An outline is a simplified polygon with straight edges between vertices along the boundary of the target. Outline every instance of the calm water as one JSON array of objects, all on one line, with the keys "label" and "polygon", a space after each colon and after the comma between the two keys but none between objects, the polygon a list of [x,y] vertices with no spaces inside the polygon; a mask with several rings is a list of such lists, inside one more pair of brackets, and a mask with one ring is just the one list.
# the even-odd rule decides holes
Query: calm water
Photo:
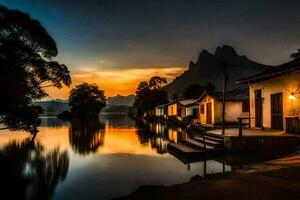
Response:
[{"label": "calm water", "polygon": [[[204,162],[198,162],[187,165],[167,153],[167,145],[168,141],[178,142],[188,136],[179,130],[174,130],[158,124],[143,125],[137,124],[125,115],[101,115],[100,120],[91,121],[87,123],[70,123],[61,121],[54,117],[43,117],[40,131],[34,141],[30,141],[30,135],[23,132],[0,131],[0,150],[1,195],[9,194],[13,199],[33,198],[44,199],[48,198],[59,199],[109,199],[129,194],[142,185],[171,185],[188,181],[195,175],[203,176],[205,169],[207,174],[223,172],[223,164],[212,160]],[[225,166],[226,171],[232,170],[230,166]]]}]

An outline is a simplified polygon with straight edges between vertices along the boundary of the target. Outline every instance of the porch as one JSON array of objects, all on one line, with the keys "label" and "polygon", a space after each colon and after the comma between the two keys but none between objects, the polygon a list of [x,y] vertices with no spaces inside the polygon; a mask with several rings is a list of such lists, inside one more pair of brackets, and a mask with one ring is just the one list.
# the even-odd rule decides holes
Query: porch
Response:
[{"label": "porch", "polygon": [[242,128],[242,135],[239,134],[239,128],[229,128],[224,130],[226,134],[222,135],[222,129],[211,130],[206,133],[209,135],[214,135],[223,136],[225,148],[230,152],[243,152],[241,151],[250,152],[262,152],[266,153],[267,152],[272,153],[279,152],[277,153],[292,151],[300,148],[300,134],[293,134],[287,133],[283,131],[273,130],[265,130],[253,128]]},{"label": "porch", "polygon": [[[257,128],[244,128],[243,126],[242,132],[242,136],[289,136],[287,135],[295,136],[297,134],[293,134],[285,133],[285,131],[281,130],[276,130],[264,129],[264,130]],[[224,136],[239,136],[240,132],[239,128],[227,128],[226,127]],[[207,132],[211,134],[222,135],[222,129],[215,129]],[[300,133],[298,136],[300,137]]]}]

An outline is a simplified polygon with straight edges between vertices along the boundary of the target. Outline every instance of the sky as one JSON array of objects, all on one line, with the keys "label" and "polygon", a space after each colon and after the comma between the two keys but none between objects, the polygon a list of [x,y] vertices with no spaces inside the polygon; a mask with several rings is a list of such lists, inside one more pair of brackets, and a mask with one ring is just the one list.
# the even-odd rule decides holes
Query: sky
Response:
[{"label": "sky", "polygon": [[59,54],[56,60],[67,65],[71,72],[73,84],[70,88],[65,87],[60,90],[52,88],[48,90],[50,98],[68,99],[69,90],[77,84],[84,82],[95,83],[104,90],[106,96],[113,96],[117,94],[125,95],[134,93],[138,83],[144,80],[148,80],[151,76],[158,75],[166,77],[169,82],[186,70],[190,61],[195,61],[202,50],[206,49],[213,53],[218,46],[226,44],[234,47],[239,54],[245,55],[252,60],[264,64],[277,65],[290,60],[290,54],[300,48],[300,1],[294,0],[278,0],[266,1],[262,0],[240,1],[228,0],[224,1],[194,0],[47,0],[0,0],[0,4],[12,9],[17,9],[28,13],[35,19],[40,21],[57,43]]}]

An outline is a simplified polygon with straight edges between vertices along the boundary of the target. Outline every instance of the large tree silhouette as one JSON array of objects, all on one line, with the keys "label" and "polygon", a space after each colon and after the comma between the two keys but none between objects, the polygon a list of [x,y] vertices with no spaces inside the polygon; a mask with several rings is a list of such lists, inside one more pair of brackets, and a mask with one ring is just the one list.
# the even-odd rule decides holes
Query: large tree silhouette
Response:
[{"label": "large tree silhouette", "polygon": [[137,109],[139,115],[143,115],[145,113],[149,114],[149,112],[159,105],[164,104],[168,102],[168,92],[162,89],[162,85],[167,83],[166,79],[162,77],[157,76],[153,76],[155,77],[150,78],[149,82],[145,81],[140,82],[136,90],[136,97],[134,105]]},{"label": "large tree silhouette", "polygon": [[[10,10],[0,5],[0,89],[1,93],[0,104],[0,115],[2,116],[0,122],[13,129],[23,129],[27,131],[36,131],[35,127],[39,124],[37,118],[38,114],[38,110],[30,106],[33,100],[40,99],[47,96],[45,88],[52,86],[60,88],[64,85],[70,86],[71,78],[68,68],[64,65],[52,60],[58,53],[56,43],[39,21],[32,19],[28,14],[15,10]],[[10,113],[17,113],[18,116],[13,115]],[[27,117],[22,116],[23,112]],[[31,113],[30,116],[26,114]]]},{"label": "large tree silhouette", "polygon": [[73,117],[78,118],[94,117],[98,115],[101,110],[106,104],[105,100],[104,91],[100,90],[98,86],[94,84],[83,83],[78,85],[73,89],[71,91],[69,97],[69,105],[71,106],[71,110]]},{"label": "large tree silhouette", "polygon": [[187,87],[183,93],[184,100],[185,99],[196,99],[200,97],[203,93],[205,91],[212,91],[216,88],[215,87],[212,83],[209,82],[207,83],[203,86],[201,86],[197,84],[192,84]]}]

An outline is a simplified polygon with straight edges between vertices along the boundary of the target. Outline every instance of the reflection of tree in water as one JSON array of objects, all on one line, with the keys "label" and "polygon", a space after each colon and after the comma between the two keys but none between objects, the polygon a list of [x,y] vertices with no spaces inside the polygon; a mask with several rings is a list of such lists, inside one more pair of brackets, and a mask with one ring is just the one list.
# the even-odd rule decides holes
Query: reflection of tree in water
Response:
[{"label": "reflection of tree in water", "polygon": [[87,154],[92,152],[96,152],[99,147],[103,145],[104,139],[104,125],[100,123],[99,119],[91,119],[83,121],[76,120],[71,123],[71,127],[69,131],[69,141],[74,151],[80,154]]},{"label": "reflection of tree in water", "polygon": [[12,142],[3,148],[0,152],[0,175],[1,179],[0,183],[1,191],[1,196],[7,197],[9,199],[49,199],[51,196],[57,184],[60,180],[64,180],[67,174],[69,165],[69,157],[66,151],[60,152],[58,148],[47,152],[40,144],[35,144],[29,140],[26,140],[21,143]]},{"label": "reflection of tree in water", "polygon": [[148,129],[148,127],[143,121],[139,120],[138,120],[135,122],[136,126],[136,132],[140,143],[143,144],[148,144],[149,142],[150,137],[150,133]]}]

